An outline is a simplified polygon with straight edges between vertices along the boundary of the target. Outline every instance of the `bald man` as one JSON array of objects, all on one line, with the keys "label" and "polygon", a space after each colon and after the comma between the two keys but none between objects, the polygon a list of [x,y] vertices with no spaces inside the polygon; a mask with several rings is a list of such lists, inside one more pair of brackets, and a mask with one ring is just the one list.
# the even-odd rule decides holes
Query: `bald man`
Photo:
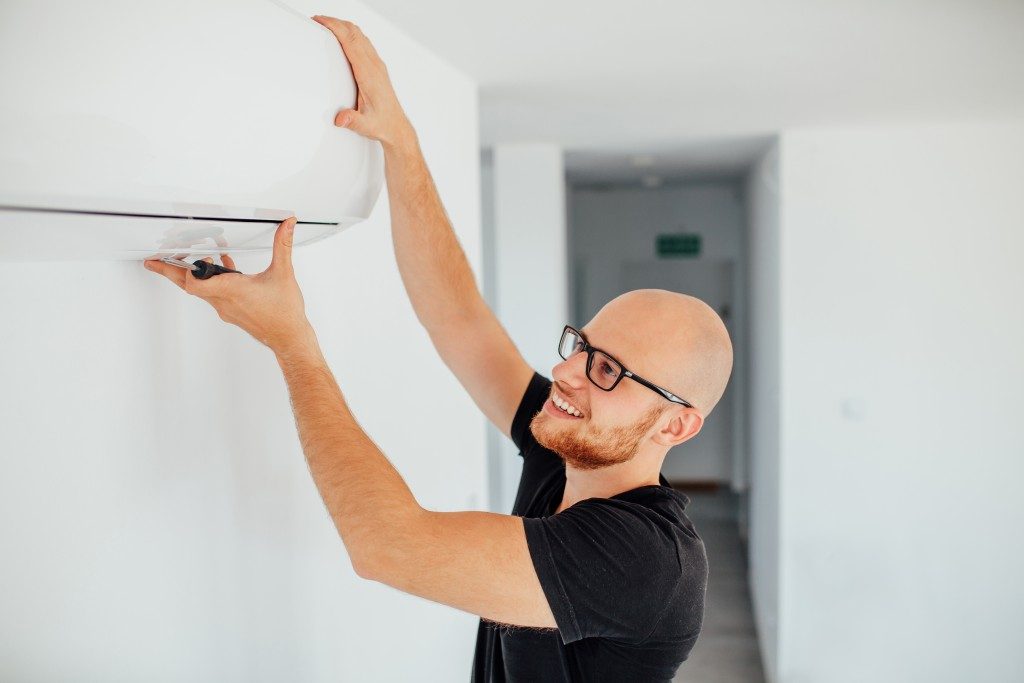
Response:
[{"label": "bald man", "polygon": [[703,543],[685,513],[686,497],[670,488],[659,473],[667,451],[695,436],[724,391],[733,362],[725,325],[710,308],[695,298],[659,290],[632,291],[611,301],[584,327],[551,331],[563,361],[552,367],[550,380],[531,370],[481,297],[420,152],[416,136],[395,95],[383,62],[356,25],[326,17],[313,18],[335,34],[351,64],[359,89],[357,109],[338,112],[334,123],[379,141],[384,149],[395,253],[407,294],[439,353],[485,415],[517,445],[523,458],[523,472],[512,515],[477,512],[435,512],[421,508],[397,471],[355,421],[320,350],[292,270],[291,251],[294,218],[277,227],[271,265],[259,275],[227,274],[199,281],[190,272],[152,260],[145,265],[210,303],[223,320],[240,326],[273,351],[286,380],[303,449],[313,477],[359,576],[480,616],[473,681],[669,681],[696,641],[702,622],[707,566]]}]

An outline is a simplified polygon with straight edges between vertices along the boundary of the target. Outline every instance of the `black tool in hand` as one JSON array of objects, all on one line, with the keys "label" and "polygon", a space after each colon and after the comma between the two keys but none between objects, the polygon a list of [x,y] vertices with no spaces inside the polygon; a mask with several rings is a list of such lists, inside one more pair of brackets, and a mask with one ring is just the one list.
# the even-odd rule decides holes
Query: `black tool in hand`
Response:
[{"label": "black tool in hand", "polygon": [[163,262],[192,271],[193,276],[197,279],[204,280],[219,274],[230,273],[240,273],[240,271],[235,270],[209,262],[202,260],[191,263],[178,259],[172,258],[161,258]]}]

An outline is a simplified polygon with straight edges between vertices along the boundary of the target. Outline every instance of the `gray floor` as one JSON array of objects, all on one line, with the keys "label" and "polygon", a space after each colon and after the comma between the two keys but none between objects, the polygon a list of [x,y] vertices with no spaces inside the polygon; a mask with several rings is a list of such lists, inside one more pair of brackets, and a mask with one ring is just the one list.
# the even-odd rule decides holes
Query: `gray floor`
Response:
[{"label": "gray floor", "polygon": [[684,491],[692,501],[686,512],[704,540],[709,562],[709,576],[703,630],[688,659],[679,669],[675,681],[689,683],[765,683],[753,619],[747,577],[747,563],[746,550],[740,538],[736,517],[736,497],[727,490],[714,493],[688,491]]}]

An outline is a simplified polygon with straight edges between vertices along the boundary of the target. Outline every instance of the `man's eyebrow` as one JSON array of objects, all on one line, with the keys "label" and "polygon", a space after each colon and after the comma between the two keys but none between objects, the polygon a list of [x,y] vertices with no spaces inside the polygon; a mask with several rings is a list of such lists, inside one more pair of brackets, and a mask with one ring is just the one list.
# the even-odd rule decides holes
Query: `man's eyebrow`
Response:
[{"label": "man's eyebrow", "polygon": [[592,348],[596,349],[609,356],[622,366],[625,367],[625,366],[618,356],[609,351],[606,350],[591,343],[591,341],[584,332],[582,328],[579,328],[577,331],[583,336],[588,345]]},{"label": "man's eyebrow", "polygon": [[591,341],[587,334],[582,328],[578,330],[583,337],[586,342],[592,347],[597,348],[606,354],[610,355],[609,352],[605,351],[599,347],[597,347],[591,343]]}]

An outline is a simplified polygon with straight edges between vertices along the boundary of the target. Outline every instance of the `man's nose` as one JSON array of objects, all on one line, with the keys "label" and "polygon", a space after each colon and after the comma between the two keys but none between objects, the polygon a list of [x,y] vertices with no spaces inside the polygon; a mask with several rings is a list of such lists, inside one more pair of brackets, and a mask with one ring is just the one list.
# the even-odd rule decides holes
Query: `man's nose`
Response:
[{"label": "man's nose", "polygon": [[562,383],[576,389],[582,388],[587,381],[586,373],[587,353],[580,352],[555,365],[552,370],[552,377]]}]

